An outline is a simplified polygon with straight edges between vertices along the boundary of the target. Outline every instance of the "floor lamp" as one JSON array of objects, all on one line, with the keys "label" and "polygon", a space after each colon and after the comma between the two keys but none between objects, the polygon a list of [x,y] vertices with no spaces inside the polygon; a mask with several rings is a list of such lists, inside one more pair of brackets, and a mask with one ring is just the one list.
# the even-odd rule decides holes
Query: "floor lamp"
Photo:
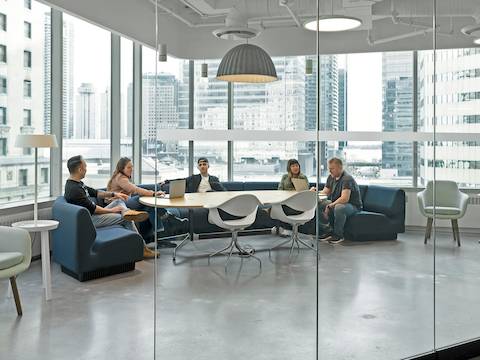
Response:
[{"label": "floor lamp", "polygon": [[34,222],[36,223],[38,219],[38,148],[53,148],[58,147],[58,144],[55,135],[28,134],[17,135],[15,146],[23,148],[34,148],[35,154],[35,169],[34,171],[35,175],[34,212]]}]

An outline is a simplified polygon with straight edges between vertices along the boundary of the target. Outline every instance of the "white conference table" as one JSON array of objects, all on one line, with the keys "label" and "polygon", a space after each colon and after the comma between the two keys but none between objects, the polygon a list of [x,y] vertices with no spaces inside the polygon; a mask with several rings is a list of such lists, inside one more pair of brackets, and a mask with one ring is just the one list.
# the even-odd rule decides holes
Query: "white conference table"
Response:
[{"label": "white conference table", "polygon": [[[175,198],[153,197],[140,197],[140,203],[147,206],[161,208],[168,208],[189,209],[190,227],[189,236],[184,239],[173,251],[173,262],[176,258],[176,251],[183,247],[187,240],[193,241],[193,218],[191,215],[191,211],[196,208],[203,208],[207,205],[219,205],[226,201],[239,195],[248,194],[256,196],[262,205],[267,206],[285,201],[298,192],[294,191],[278,190],[253,190],[251,191],[227,191],[196,193],[187,193],[182,197]],[[327,196],[319,194],[319,200],[325,199]]]}]

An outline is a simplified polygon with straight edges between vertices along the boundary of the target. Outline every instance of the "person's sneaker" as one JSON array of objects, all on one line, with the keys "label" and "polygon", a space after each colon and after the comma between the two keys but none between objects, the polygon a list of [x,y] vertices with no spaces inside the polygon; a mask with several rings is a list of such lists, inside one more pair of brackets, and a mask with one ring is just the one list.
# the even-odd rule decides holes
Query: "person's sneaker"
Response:
[{"label": "person's sneaker", "polygon": [[329,243],[334,244],[338,244],[344,241],[344,238],[342,237],[336,236],[338,235],[333,234],[328,240]]},{"label": "person's sneaker", "polygon": [[129,221],[140,222],[144,221],[148,219],[148,213],[144,211],[130,210],[126,210],[122,215],[125,220]]},{"label": "person's sneaker", "polygon": [[152,259],[156,257],[158,258],[160,255],[160,253],[156,251],[152,250],[145,246],[144,245],[143,255],[144,259]]},{"label": "person's sneaker", "polygon": [[318,240],[321,241],[328,241],[332,238],[332,234],[330,232],[326,232],[324,233],[320,235],[319,234]]},{"label": "person's sneaker", "polygon": [[165,230],[168,230],[168,232],[173,234],[180,233],[185,232],[183,231],[188,231],[189,224],[189,220],[186,218],[180,218],[169,213],[166,214],[168,214],[164,220],[164,221]]},{"label": "person's sneaker", "polygon": [[289,237],[291,235],[291,231],[288,230],[281,227],[280,226],[278,232],[279,236],[284,237]]}]

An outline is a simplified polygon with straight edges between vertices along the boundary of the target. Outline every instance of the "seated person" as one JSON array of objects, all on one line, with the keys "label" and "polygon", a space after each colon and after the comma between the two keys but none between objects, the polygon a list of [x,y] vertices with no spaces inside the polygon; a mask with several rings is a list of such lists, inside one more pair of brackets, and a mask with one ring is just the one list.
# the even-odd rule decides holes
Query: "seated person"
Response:
[{"label": "seated person", "polygon": [[224,191],[226,190],[220,182],[217,176],[213,176],[208,173],[209,165],[208,159],[205,157],[200,157],[197,161],[197,167],[200,172],[200,174],[193,175],[186,178],[186,192],[190,193],[199,192],[220,191]]},{"label": "seated person", "polygon": [[[73,204],[84,207],[90,212],[93,224],[97,228],[115,225],[120,225],[127,229],[138,233],[133,221],[145,221],[149,215],[145,212],[128,209],[124,202],[128,200],[128,195],[115,192],[108,192],[94,189],[87,186],[81,181],[86,176],[87,167],[86,163],[80,155],[71,158],[67,161],[67,165],[70,175],[65,184],[65,192],[64,196],[67,202]],[[104,199],[108,197],[113,200],[104,208],[94,203],[89,197]],[[149,258],[155,257],[156,253],[144,246],[144,257]]]},{"label": "seated person", "polygon": [[[287,173],[283,175],[280,181],[278,186],[278,190],[296,190],[292,181],[292,178],[296,178],[302,180],[304,180],[306,184],[307,189],[309,185],[309,182],[306,176],[301,172],[301,168],[299,163],[297,159],[290,159],[287,163]],[[309,190],[315,191],[314,186]]]},{"label": "seated person", "polygon": [[343,164],[341,160],[337,158],[331,158],[328,162],[329,170],[330,174],[327,179],[326,184],[320,194],[327,195],[329,200],[323,204],[325,218],[328,218],[333,229],[331,233],[324,234],[321,238],[324,240],[334,244],[344,241],[344,228],[347,218],[362,210],[362,203],[360,191],[356,182],[352,176],[343,170]]},{"label": "seated person", "polygon": [[[148,218],[154,230],[156,226],[157,231],[164,231],[164,225],[171,227],[179,227],[184,228],[184,223],[188,220],[178,218],[163,208],[157,208],[156,212],[154,207],[142,205],[139,201],[140,196],[163,196],[165,192],[151,190],[140,187],[131,182],[131,179],[133,171],[133,163],[128,157],[122,157],[117,163],[116,168],[107,186],[107,191],[124,194],[127,196],[126,206],[131,209],[146,211],[148,214]],[[168,242],[162,242],[162,247],[175,247],[175,244]]]}]

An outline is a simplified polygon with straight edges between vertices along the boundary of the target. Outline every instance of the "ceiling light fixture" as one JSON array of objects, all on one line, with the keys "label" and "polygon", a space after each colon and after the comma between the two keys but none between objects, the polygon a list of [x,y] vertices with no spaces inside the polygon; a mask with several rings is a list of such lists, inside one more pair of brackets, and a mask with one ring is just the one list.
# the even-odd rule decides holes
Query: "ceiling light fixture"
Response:
[{"label": "ceiling light fixture", "polygon": [[478,38],[474,40],[474,42],[476,45],[480,45],[480,38]]},{"label": "ceiling light fixture", "polygon": [[263,49],[255,45],[249,44],[241,44],[228,51],[222,59],[217,72],[217,79],[230,82],[259,83],[267,83],[277,80],[277,75],[275,67],[271,58]]},{"label": "ceiling light fixture", "polygon": [[337,32],[351,30],[356,28],[362,25],[362,21],[357,18],[340,15],[327,15],[319,18],[318,22],[315,20],[311,20],[304,23],[304,27],[308,30],[312,31],[327,32]]},{"label": "ceiling light fixture", "polygon": [[331,0],[330,5],[331,5],[330,14],[321,16],[317,19],[313,19],[308,21],[304,24],[305,29],[312,31],[327,32],[338,32],[350,30],[354,29],[362,25],[362,21],[360,19],[353,17],[341,15],[334,15],[334,5],[333,0]]}]

